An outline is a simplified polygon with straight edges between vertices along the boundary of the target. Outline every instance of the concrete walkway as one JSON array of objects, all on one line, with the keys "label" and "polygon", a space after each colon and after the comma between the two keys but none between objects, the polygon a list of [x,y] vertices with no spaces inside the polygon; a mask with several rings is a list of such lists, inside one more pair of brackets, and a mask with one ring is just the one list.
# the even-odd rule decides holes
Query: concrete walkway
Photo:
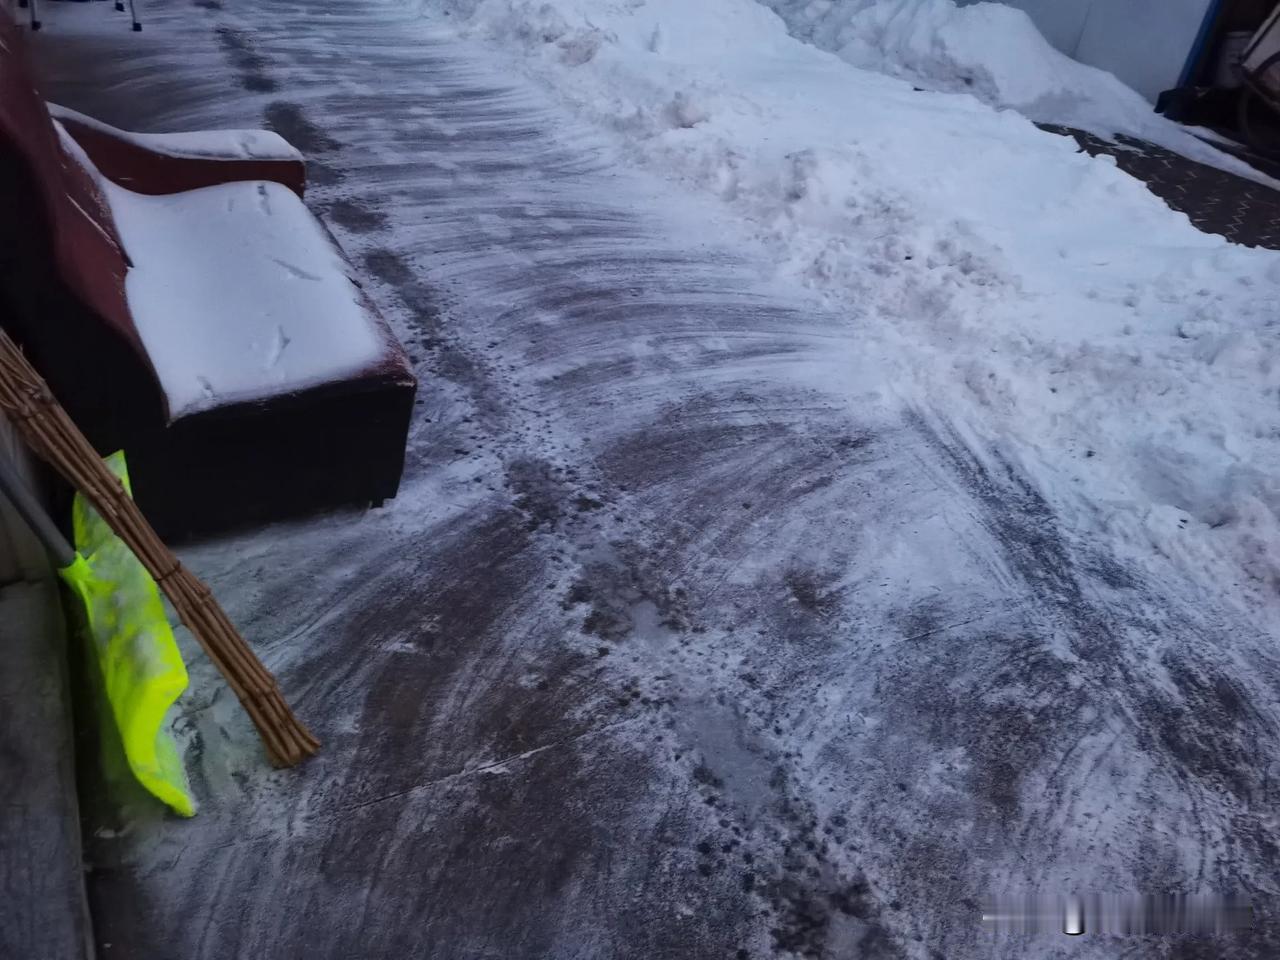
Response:
[{"label": "concrete walkway", "polygon": [[[5,497],[0,492],[0,655],[4,656],[0,677],[0,957],[38,957],[50,960],[81,960],[92,956],[91,923],[85,894],[79,809],[76,798],[75,749],[69,691],[65,628],[60,605],[58,578],[39,543]],[[8,421],[0,417],[0,458],[36,489],[29,458]]]},{"label": "concrete walkway", "polygon": [[[39,42],[49,96],[115,124],[151,130],[269,123],[311,157],[312,202],[370,278],[367,286],[413,353],[422,385],[402,496],[379,512],[326,517],[187,551],[324,740],[325,751],[299,772],[269,772],[233,700],[197,658],[181,725],[204,810],[190,823],[136,809],[96,811],[90,890],[102,956],[196,960],[240,958],[871,958],[1275,957],[1280,935],[1267,927],[1231,942],[1044,938],[993,942],[978,923],[982,894],[1003,890],[1238,890],[1275,902],[1278,657],[1243,612],[1222,609],[1211,585],[1145,581],[1064,523],[1001,450],[976,448],[937,410],[869,417],[810,379],[815,365],[858,337],[857,323],[764,285],[765,265],[708,201],[658,216],[663,185],[633,173],[479,52],[439,38],[404,5],[376,0],[154,0],[142,35],[85,26],[105,4],[63,4]],[[875,388],[875,370],[831,369]]]}]

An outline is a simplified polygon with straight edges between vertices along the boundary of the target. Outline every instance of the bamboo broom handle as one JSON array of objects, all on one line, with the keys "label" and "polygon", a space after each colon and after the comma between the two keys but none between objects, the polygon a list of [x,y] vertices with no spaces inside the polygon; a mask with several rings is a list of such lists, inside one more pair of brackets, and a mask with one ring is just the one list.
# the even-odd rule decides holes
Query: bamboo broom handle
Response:
[{"label": "bamboo broom handle", "polygon": [[[79,432],[58,407],[46,405],[39,389],[26,390],[29,402],[23,403],[20,395],[9,399],[17,404],[17,419],[32,426],[31,442],[96,504],[114,528],[117,521],[120,533],[170,595],[171,599],[216,666],[221,670],[263,734],[273,761],[290,764],[314,751],[319,744],[305,729],[289,730],[294,723],[273,679],[245,646],[218,607],[208,603],[208,591],[193,577],[173,577],[179,565],[143,520],[115,478],[96,458],[86,462],[78,448]],[[34,386],[21,363],[10,356],[6,365],[12,381]]]},{"label": "bamboo broom handle", "polygon": [[220,671],[257,728],[273,764],[291,767],[316,751],[320,743],[290,710],[275,680],[234,627],[206,585],[185,568],[157,536],[126,491],[49,391],[47,385],[9,336],[0,329],[0,408],[12,421],[29,446],[55,469],[93,505],[114,532],[128,545],[161,588],[214,665]]}]

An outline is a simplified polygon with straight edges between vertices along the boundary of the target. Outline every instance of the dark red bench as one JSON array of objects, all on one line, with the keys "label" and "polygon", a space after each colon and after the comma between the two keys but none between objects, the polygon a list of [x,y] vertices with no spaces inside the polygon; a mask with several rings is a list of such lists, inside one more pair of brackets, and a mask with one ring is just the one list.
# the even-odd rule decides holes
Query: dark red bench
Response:
[{"label": "dark red bench", "polygon": [[150,136],[129,134],[46,104],[34,87],[20,29],[0,10],[0,201],[10,216],[0,228],[0,321],[23,345],[69,411],[103,453],[122,447],[130,457],[136,499],[163,536],[179,539],[343,505],[377,503],[397,492],[416,383],[402,348],[357,283],[334,241],[300,201],[305,181],[302,159],[274,134],[258,132]]}]

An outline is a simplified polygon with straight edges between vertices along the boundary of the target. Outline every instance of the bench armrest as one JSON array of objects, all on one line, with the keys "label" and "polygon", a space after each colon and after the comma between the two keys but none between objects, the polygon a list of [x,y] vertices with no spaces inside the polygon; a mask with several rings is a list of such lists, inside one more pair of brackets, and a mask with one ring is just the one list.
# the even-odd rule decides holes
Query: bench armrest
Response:
[{"label": "bench armrest", "polygon": [[50,114],[82,148],[102,174],[115,183],[137,193],[156,195],[176,193],[230,182],[266,180],[288,187],[301,197],[305,188],[305,165],[300,153],[277,134],[267,131],[209,131],[167,134],[142,134],[121,130],[69,109],[49,103]]}]

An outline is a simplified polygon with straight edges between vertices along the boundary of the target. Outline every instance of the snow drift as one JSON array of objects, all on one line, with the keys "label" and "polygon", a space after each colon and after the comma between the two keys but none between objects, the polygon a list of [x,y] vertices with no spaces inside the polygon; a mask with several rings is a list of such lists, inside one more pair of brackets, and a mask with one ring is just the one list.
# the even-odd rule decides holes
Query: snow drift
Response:
[{"label": "snow drift", "polygon": [[794,37],[834,53],[853,65],[908,79],[931,89],[969,93],[994,106],[1011,108],[1036,121],[1066,124],[1107,137],[1119,132],[1160,144],[1191,158],[1265,181],[1256,171],[1215,150],[1185,130],[1154,113],[1150,103],[1111,74],[1068,57],[1046,42],[1026,12],[998,2],[985,2],[959,7],[951,0],[764,0],[783,20]]},{"label": "snow drift", "polygon": [[496,44],[584,119],[610,135],[620,157],[681,185],[720,197],[749,241],[769,249],[780,283],[802,286],[850,317],[844,353],[850,398],[873,370],[887,401],[966,411],[974,430],[1013,449],[1054,500],[1057,511],[1094,535],[1110,535],[1134,562],[1171,560],[1200,577],[1245,584],[1274,600],[1280,576],[1280,442],[1280,370],[1275,362],[1280,257],[1202,233],[1106,158],[1090,159],[1071,140],[1039,130],[1021,113],[1105,131],[1122,129],[1234,164],[1159,117],[1111,76],[1069,61],[1048,46],[1019,12],[990,4],[958,9],[948,0],[773,2],[784,18],[752,0],[553,0],[424,0],[425,13],[462,34]]}]

